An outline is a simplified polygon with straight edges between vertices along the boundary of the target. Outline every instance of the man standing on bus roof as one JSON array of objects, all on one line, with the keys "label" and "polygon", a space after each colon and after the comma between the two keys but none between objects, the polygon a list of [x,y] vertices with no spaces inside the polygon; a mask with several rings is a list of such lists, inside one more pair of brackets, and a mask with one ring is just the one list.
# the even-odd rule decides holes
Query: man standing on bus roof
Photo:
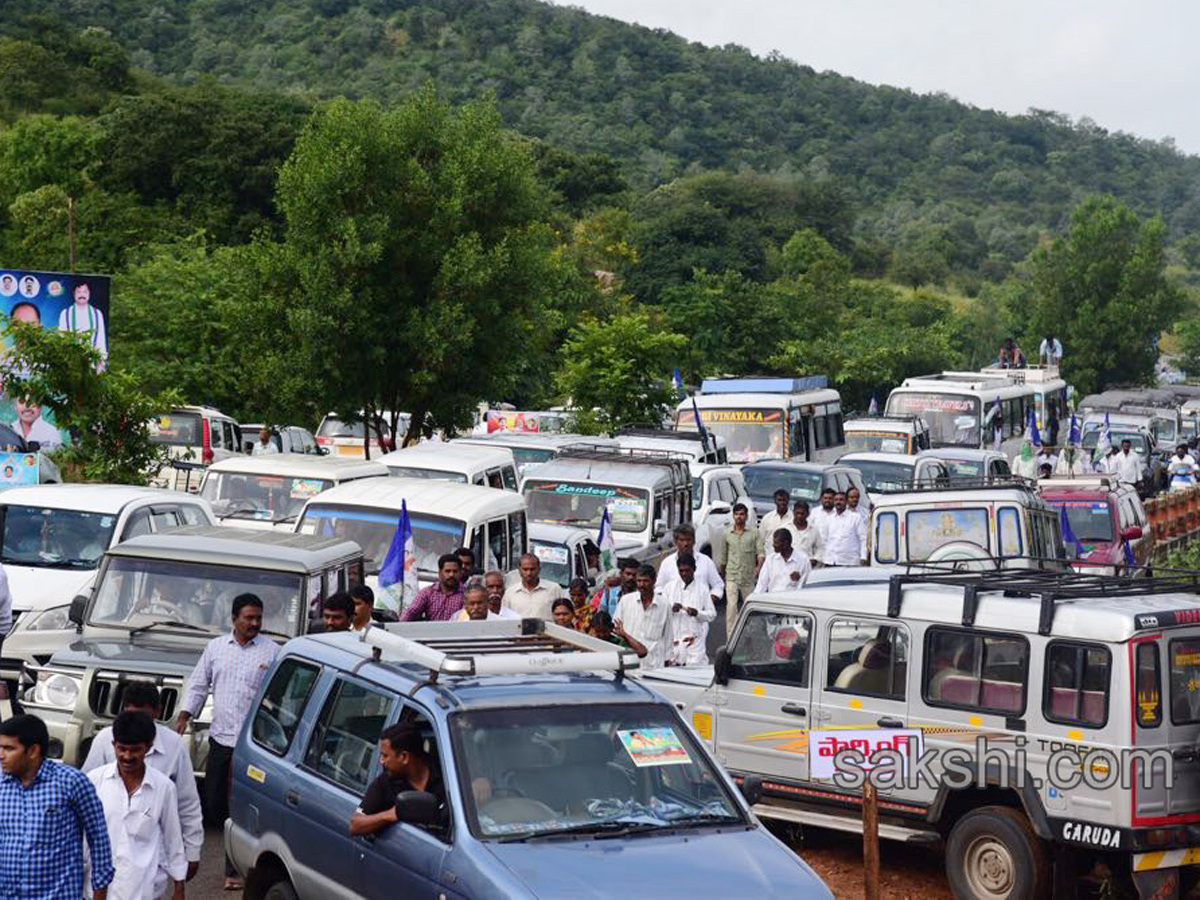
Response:
[{"label": "man standing on bus roof", "polygon": [[1039,348],[1039,361],[1050,367],[1059,367],[1063,355],[1063,347],[1061,341],[1056,337],[1049,333],[1045,337],[1042,341]]}]

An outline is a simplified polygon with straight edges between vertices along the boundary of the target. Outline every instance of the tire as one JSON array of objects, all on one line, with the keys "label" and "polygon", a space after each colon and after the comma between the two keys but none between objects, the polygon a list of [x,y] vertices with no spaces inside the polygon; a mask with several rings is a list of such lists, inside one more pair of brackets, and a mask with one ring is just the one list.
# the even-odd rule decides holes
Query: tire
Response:
[{"label": "tire", "polygon": [[954,896],[960,900],[1021,900],[1049,897],[1052,880],[1052,870],[1046,844],[1037,837],[1023,812],[1008,807],[988,806],[969,812],[956,822],[950,832],[946,854],[948,879]]},{"label": "tire", "polygon": [[298,896],[293,887],[287,880],[282,880],[276,882],[269,887],[263,896],[264,900],[298,900]]}]

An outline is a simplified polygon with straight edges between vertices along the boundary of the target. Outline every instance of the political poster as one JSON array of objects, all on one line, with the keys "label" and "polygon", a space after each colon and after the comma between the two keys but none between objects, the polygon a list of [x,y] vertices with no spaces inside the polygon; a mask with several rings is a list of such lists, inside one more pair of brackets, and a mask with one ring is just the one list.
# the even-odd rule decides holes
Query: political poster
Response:
[{"label": "political poster", "polygon": [[[84,334],[100,355],[104,366],[107,362],[111,279],[103,275],[58,273],[0,267],[0,312],[9,318],[40,325],[47,329],[68,330]],[[43,450],[52,450],[62,445],[65,438],[54,425],[52,413],[35,404],[27,404],[9,395],[0,384],[0,424],[10,427],[26,440],[39,442]]]},{"label": "political poster", "polygon": [[39,460],[37,455],[32,453],[19,453],[5,452],[0,454],[0,490],[18,486],[39,485]]}]

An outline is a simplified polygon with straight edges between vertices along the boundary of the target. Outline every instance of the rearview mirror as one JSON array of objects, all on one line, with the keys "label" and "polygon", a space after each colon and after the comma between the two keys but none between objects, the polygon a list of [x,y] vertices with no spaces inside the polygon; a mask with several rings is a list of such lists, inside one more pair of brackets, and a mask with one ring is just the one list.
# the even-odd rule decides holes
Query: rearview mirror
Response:
[{"label": "rearview mirror", "polygon": [[438,799],[431,793],[413,790],[402,792],[397,796],[395,808],[399,822],[422,826],[430,826],[442,824],[443,817]]},{"label": "rearview mirror", "polygon": [[654,539],[659,539],[666,535],[667,531],[667,525],[665,520],[661,519],[655,519],[653,526],[653,535]]},{"label": "rearview mirror", "polygon": [[88,600],[87,595],[76,595],[71,602],[68,613],[68,620],[75,625],[80,631],[84,623],[84,614]]},{"label": "rearview mirror", "polygon": [[739,785],[739,789],[743,797],[748,804],[752,806],[760,802],[763,794],[763,782],[761,777],[757,775],[746,775]]},{"label": "rearview mirror", "polygon": [[724,685],[728,684],[732,665],[731,657],[726,645],[718,648],[714,657],[714,681],[720,685]]},{"label": "rearview mirror", "polygon": [[730,506],[724,505],[718,505],[720,506],[715,506],[710,509],[710,515],[715,516],[730,515],[732,511]]},{"label": "rearview mirror", "polygon": [[1122,533],[1122,540],[1135,540],[1140,539],[1143,535],[1143,529],[1139,526],[1134,525],[1126,528]]}]

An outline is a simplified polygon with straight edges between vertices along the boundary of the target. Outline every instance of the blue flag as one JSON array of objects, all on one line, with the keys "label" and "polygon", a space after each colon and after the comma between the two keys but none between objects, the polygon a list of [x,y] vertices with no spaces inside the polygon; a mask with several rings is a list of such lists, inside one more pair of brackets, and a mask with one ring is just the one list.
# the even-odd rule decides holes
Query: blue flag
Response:
[{"label": "blue flag", "polygon": [[[396,608],[392,610],[398,612],[410,603],[415,595],[418,585],[414,540],[406,502],[402,499],[402,510],[396,531],[378,576],[380,588],[383,588],[381,600],[396,600]],[[390,588],[398,583],[401,587],[398,597]]]},{"label": "blue flag", "polygon": [[1038,428],[1034,409],[1029,409],[1029,423],[1028,421],[1029,438],[1032,444],[1036,447],[1042,447],[1042,441]]},{"label": "blue flag", "polygon": [[[705,453],[709,453],[709,435],[702,421],[696,398],[692,394],[691,399],[696,426],[702,442]],[[675,367],[673,378],[674,383],[681,399],[688,395],[682,379],[681,370]]]},{"label": "blue flag", "polygon": [[1080,428],[1076,416],[1072,414],[1070,422],[1070,426],[1068,439],[1068,443],[1072,445],[1079,446],[1082,442]]},{"label": "blue flag", "polygon": [[674,369],[673,380],[680,399],[682,399],[687,394],[681,374],[681,370],[678,367]]},{"label": "blue flag", "polygon": [[1066,507],[1064,506],[1060,508],[1060,515],[1062,535],[1065,544],[1074,544],[1077,557],[1082,557],[1085,552],[1083,545],[1074,533],[1069,520]]},{"label": "blue flag", "polygon": [[1127,567],[1130,569],[1136,570],[1138,566],[1131,546],[1128,540],[1123,541],[1126,563]]}]

